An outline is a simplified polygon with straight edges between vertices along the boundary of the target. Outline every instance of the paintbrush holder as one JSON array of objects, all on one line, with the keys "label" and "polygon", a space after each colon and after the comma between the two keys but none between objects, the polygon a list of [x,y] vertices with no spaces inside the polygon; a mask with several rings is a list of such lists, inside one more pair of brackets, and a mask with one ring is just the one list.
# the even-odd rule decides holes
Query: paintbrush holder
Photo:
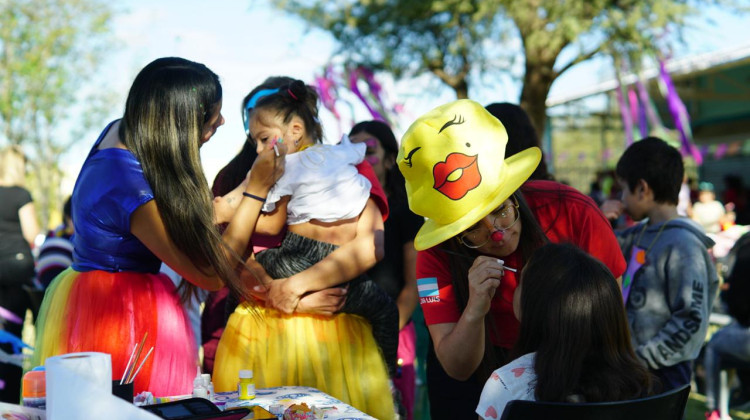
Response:
[{"label": "paintbrush holder", "polygon": [[112,380],[112,394],[130,403],[133,403],[134,393],[134,383],[127,383],[120,384],[120,380]]}]

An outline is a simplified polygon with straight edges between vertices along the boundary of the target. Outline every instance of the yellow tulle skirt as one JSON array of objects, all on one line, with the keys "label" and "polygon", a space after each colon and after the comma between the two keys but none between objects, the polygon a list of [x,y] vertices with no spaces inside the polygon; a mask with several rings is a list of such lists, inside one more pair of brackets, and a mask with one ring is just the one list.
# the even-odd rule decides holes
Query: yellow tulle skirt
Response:
[{"label": "yellow tulle skirt", "polygon": [[378,419],[392,419],[394,414],[393,401],[389,388],[387,370],[369,324],[363,317],[347,314],[338,314],[332,317],[299,314],[287,315],[274,310],[242,303],[230,317],[217,348],[213,378],[216,392],[236,391],[239,369],[253,369],[256,387],[260,388],[290,385],[314,387]]}]

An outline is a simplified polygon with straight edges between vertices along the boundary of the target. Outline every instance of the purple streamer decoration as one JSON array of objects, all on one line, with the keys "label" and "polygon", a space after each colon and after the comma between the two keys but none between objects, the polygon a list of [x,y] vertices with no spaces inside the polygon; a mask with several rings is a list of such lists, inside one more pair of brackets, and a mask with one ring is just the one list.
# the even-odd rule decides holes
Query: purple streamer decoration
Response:
[{"label": "purple streamer decoration", "polygon": [[723,143],[718,145],[714,154],[715,159],[720,159],[725,156],[728,150],[728,145],[725,143]]},{"label": "purple streamer decoration", "polygon": [[692,156],[698,165],[702,165],[703,157],[700,152],[692,143],[692,134],[690,130],[690,123],[688,114],[685,106],[679,97],[670,77],[666,69],[665,62],[660,59],[660,77],[666,90],[666,98],[669,110],[674,120],[675,127],[679,134],[683,153]]},{"label": "purple streamer decoration", "polygon": [[645,121],[642,117],[643,115],[642,108],[639,103],[636,93],[630,85],[627,90],[628,99],[630,107],[631,121],[638,123],[640,138],[645,138],[648,134],[648,129],[647,125],[644,125]]},{"label": "purple streamer decoration", "polygon": [[387,109],[381,93],[382,93],[382,86],[375,79],[374,73],[371,69],[365,68],[363,69],[365,78],[369,85],[373,96],[380,111],[383,115],[382,121],[391,124],[387,119]]},{"label": "purple streamer decoration", "polygon": [[621,116],[623,123],[623,127],[625,131],[626,147],[629,147],[633,142],[633,133],[632,120],[629,112],[628,111],[628,107],[625,101],[622,90],[622,86],[620,84],[618,78],[618,89],[616,89],[616,97],[619,105]]},{"label": "purple streamer decoration", "polygon": [[4,318],[10,322],[21,325],[23,324],[23,320],[14,313],[7,309],[1,306],[0,307],[0,317]]},{"label": "purple streamer decoration", "polygon": [[709,153],[709,146],[707,145],[703,145],[699,147],[698,150],[701,156],[701,158],[705,158]]},{"label": "purple streamer decoration", "polygon": [[653,129],[657,129],[663,126],[660,118],[655,110],[655,108],[646,88],[640,80],[636,80],[636,87],[638,91],[639,97],[649,123]]},{"label": "purple streamer decoration", "polygon": [[[350,72],[349,77],[349,87],[351,91],[355,94],[365,106],[368,110],[374,119],[382,121],[387,121],[378,111],[373,108],[368,100],[364,96],[359,89],[357,83],[359,79],[360,74],[364,69],[360,67]],[[372,91],[372,87],[366,79],[365,79],[369,86]]]}]

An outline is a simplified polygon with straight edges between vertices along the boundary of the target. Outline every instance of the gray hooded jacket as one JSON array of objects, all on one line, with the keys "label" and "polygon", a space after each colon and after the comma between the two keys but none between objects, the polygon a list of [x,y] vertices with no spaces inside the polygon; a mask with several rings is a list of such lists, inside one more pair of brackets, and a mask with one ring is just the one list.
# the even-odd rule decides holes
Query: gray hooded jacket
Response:
[{"label": "gray hooded jacket", "polygon": [[626,259],[631,265],[631,249],[637,240],[639,248],[647,249],[645,263],[634,273],[626,309],[634,347],[638,355],[654,370],[697,358],[705,339],[709,318],[718,287],[718,276],[708,251],[714,244],[697,223],[685,218],[669,220],[663,230],[663,223],[647,226],[641,237],[644,225],[639,224],[616,234]]}]

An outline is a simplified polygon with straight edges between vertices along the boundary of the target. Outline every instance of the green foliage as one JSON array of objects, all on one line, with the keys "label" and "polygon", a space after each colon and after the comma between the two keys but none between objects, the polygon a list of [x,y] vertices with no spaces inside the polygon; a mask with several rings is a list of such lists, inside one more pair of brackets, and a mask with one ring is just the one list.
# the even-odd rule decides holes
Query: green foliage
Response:
[{"label": "green foliage", "polygon": [[426,70],[432,72],[448,85],[457,90],[466,88],[466,79],[473,65],[478,65],[484,61],[482,47],[484,40],[499,37],[493,9],[487,6],[489,2],[480,0],[374,0],[358,2],[342,1],[334,2],[326,1],[312,2],[301,0],[276,0],[277,6],[297,15],[312,25],[329,31],[341,44],[341,52],[350,62],[393,73],[397,77],[412,77]]},{"label": "green foliage", "polygon": [[351,1],[347,0],[274,0],[276,6],[298,16],[313,26],[329,32],[340,44],[340,54],[351,64],[361,64],[392,73],[396,78],[416,76],[428,71],[456,91],[457,97],[467,97],[470,77],[486,72],[511,72],[512,56],[524,56],[526,65],[520,103],[529,114],[538,131],[543,131],[546,114],[545,101],[552,83],[568,69],[599,54],[626,54],[631,57],[660,50],[678,38],[687,17],[698,14],[702,5],[720,3],[733,6],[734,0],[385,0]]},{"label": "green foliage", "polygon": [[[107,95],[82,93],[80,88],[94,76],[109,44],[113,11],[107,2],[98,0],[0,0],[0,132],[0,139],[7,143],[21,145],[31,159],[31,185],[42,223],[46,228],[50,213],[62,207],[59,188],[62,177],[59,161],[62,154],[68,150],[73,142],[62,130],[76,109],[88,118],[101,112],[101,105],[107,103]],[[72,133],[81,132],[87,120],[83,118],[76,122]]]}]

